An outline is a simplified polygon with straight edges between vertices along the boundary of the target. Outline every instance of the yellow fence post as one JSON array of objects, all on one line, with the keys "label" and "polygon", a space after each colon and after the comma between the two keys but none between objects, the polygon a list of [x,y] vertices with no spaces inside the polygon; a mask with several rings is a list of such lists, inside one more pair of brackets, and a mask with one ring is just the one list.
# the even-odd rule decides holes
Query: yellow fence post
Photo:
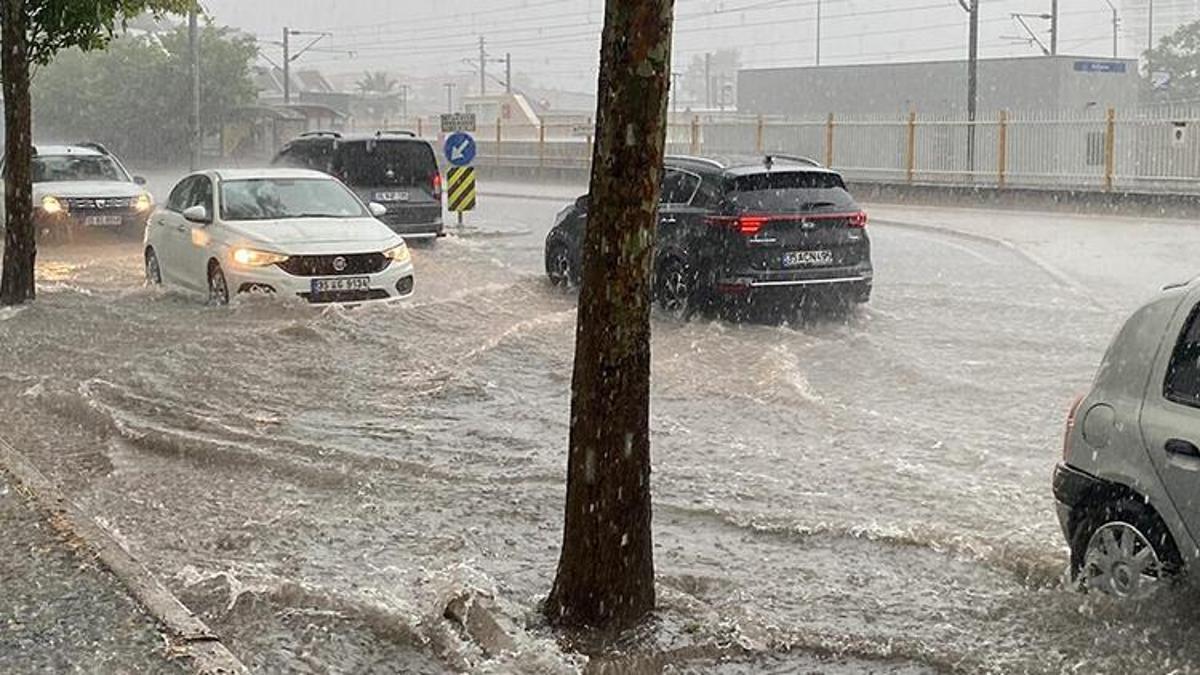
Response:
[{"label": "yellow fence post", "polygon": [[906,174],[908,183],[913,183],[915,178],[916,164],[916,129],[917,115],[915,111],[910,113],[908,122],[907,145]]},{"label": "yellow fence post", "polygon": [[690,153],[693,155],[699,155],[701,143],[700,138],[700,119],[698,115],[694,115],[692,120],[691,129],[691,134]]},{"label": "yellow fence post", "polygon": [[1107,112],[1105,143],[1105,170],[1104,185],[1106,191],[1112,191],[1114,186],[1115,172],[1116,117],[1116,112],[1114,108],[1109,108]]},{"label": "yellow fence post", "polygon": [[502,142],[502,120],[499,118],[497,118],[496,123],[496,138],[497,150],[499,147]]},{"label": "yellow fence post", "polygon": [[835,118],[833,113],[830,113],[827,120],[826,127],[826,142],[825,165],[832,168],[834,157],[834,138]]},{"label": "yellow fence post", "polygon": [[1008,123],[1009,119],[1007,110],[1001,110],[999,114],[998,151],[998,186],[1002,189],[1006,187],[1008,163]]},{"label": "yellow fence post", "polygon": [[757,119],[756,142],[756,150],[758,154],[763,154],[765,147],[765,141],[764,137],[765,133],[765,121],[763,115],[760,114]]}]

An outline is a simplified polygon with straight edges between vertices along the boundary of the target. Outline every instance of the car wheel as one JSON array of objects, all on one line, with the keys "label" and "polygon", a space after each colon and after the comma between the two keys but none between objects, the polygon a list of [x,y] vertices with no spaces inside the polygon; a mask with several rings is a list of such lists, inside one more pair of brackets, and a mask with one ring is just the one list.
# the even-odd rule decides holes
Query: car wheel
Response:
[{"label": "car wheel", "polygon": [[576,285],[578,281],[578,274],[573,256],[566,244],[559,243],[552,246],[546,257],[546,273],[554,286],[566,288]]},{"label": "car wheel", "polygon": [[145,255],[145,276],[147,284],[157,286],[162,284],[162,277],[160,264],[156,254],[153,248],[147,248]]},{"label": "car wheel", "polygon": [[1138,500],[1124,499],[1115,503],[1098,508],[1087,514],[1078,528],[1072,547],[1073,566],[1077,573],[1077,580],[1083,590],[1138,601],[1148,599],[1169,583],[1182,570],[1182,560],[1166,527],[1154,512]]},{"label": "car wheel", "polygon": [[696,275],[685,262],[678,258],[670,257],[661,262],[655,276],[655,298],[663,311],[680,318],[688,318],[696,307],[697,285],[698,280]]},{"label": "car wheel", "polygon": [[230,299],[227,282],[222,270],[217,262],[210,265],[208,277],[208,304],[215,306],[223,306],[228,304]]}]

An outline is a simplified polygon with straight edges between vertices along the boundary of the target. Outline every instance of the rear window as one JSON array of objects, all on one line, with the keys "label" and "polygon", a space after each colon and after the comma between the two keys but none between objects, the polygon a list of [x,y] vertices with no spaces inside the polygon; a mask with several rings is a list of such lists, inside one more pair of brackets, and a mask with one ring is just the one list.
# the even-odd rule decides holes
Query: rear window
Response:
[{"label": "rear window", "polygon": [[431,177],[438,169],[432,149],[426,143],[406,141],[370,141],[344,143],[339,146],[334,165],[334,172],[350,185],[364,187],[399,186],[409,187],[428,184]]},{"label": "rear window", "polygon": [[772,172],[740,176],[730,179],[727,189],[728,201],[739,211],[789,212],[798,211],[840,211],[856,208],[855,202],[846,190],[842,177],[834,173],[815,172]]}]

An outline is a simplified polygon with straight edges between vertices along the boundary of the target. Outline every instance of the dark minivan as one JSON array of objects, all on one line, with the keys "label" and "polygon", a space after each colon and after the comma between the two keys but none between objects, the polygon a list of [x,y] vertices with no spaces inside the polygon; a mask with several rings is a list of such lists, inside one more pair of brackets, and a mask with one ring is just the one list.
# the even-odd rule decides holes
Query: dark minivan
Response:
[{"label": "dark minivan", "polygon": [[410,132],[380,132],[373,134],[344,134],[336,132],[308,132],[285,145],[274,159],[273,164],[318,170],[335,176],[352,189],[366,202],[375,202],[387,207],[387,213],[379,219],[404,238],[431,238],[445,236],[442,201],[442,179],[433,146]]},{"label": "dark minivan", "polygon": [[[805,158],[770,156],[740,163],[689,157],[667,157],[659,209],[654,289],[656,301],[667,311],[690,313],[730,299],[748,303],[763,298],[784,302],[801,301],[817,292],[848,304],[869,303],[874,279],[870,241],[866,230],[867,215],[848,192],[841,175]],[[587,197],[562,210],[546,241],[546,271],[553,283],[567,285],[578,283],[584,230],[587,219]]]}]

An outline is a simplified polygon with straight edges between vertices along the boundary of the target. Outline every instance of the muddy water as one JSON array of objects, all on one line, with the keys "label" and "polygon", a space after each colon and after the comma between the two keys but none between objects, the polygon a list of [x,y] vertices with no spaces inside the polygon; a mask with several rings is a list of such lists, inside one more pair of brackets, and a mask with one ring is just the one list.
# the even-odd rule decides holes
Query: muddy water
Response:
[{"label": "muddy water", "polygon": [[[219,310],[177,293],[141,287],[137,246],[107,241],[47,251],[41,270],[43,295],[34,307],[0,315],[0,388],[5,396],[5,433],[28,451],[192,606],[225,633],[234,652],[264,672],[562,672],[584,667],[537,623],[535,605],[549,586],[558,552],[575,298],[548,287],[539,274],[540,240],[558,204],[494,200],[463,235],[417,250],[418,296],[402,306],[318,310],[277,300],[249,299]],[[653,420],[657,561],[664,610],[655,622],[592,665],[593,672],[858,672],[1190,672],[1199,661],[1194,597],[1181,596],[1152,608],[1120,606],[1061,589],[1065,555],[1048,490],[1066,401],[1089,380],[1119,317],[1103,311],[1009,250],[880,226],[874,230],[880,280],[875,303],[847,317],[816,316],[791,326],[655,319]],[[489,592],[520,635],[517,652],[494,661],[440,618],[447,600],[468,588]],[[658,649],[673,659],[635,657]]]}]

